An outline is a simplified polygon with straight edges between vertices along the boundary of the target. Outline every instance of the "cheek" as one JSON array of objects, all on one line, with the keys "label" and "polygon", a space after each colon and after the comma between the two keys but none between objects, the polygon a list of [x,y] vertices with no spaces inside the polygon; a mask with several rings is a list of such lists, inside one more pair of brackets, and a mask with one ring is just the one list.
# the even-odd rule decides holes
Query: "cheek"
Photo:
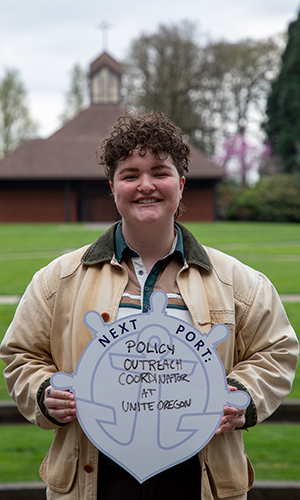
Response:
[{"label": "cheek", "polygon": [[175,201],[181,200],[182,199],[182,195],[184,184],[185,183],[180,182],[178,185],[178,181],[170,183],[167,187],[166,185],[166,193],[168,197],[169,198],[174,200]]},{"label": "cheek", "polygon": [[112,192],[113,193],[116,204],[120,203],[125,202],[131,198],[134,192],[134,190],[130,183],[120,185],[122,184],[115,183],[114,186],[111,186]]}]

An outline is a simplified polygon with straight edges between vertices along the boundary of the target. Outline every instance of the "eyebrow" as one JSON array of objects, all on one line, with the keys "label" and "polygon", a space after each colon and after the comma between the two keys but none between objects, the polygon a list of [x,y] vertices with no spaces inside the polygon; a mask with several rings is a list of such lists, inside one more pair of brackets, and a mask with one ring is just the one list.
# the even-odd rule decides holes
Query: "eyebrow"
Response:
[{"label": "eyebrow", "polygon": [[[125,166],[127,167],[120,167],[119,172],[123,173],[130,172],[136,172],[140,170],[139,167],[129,166]],[[159,164],[152,167],[151,166],[151,171],[160,170],[164,168],[171,170],[172,168],[171,166],[163,164]]]}]

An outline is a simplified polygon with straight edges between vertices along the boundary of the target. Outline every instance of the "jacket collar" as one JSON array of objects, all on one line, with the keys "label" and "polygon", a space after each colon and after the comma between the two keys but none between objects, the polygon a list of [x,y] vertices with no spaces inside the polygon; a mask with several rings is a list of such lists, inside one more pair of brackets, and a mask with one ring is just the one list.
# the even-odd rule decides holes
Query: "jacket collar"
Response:
[{"label": "jacket collar", "polygon": [[181,229],[183,238],[184,251],[186,262],[189,264],[195,264],[206,269],[206,270],[211,271],[213,267],[209,257],[206,251],[202,245],[198,241],[189,230],[182,225],[177,223]]},{"label": "jacket collar", "polygon": [[[131,257],[139,257],[138,253],[129,247],[123,235],[121,228],[121,221],[117,226],[115,232],[115,257],[120,264],[123,257],[123,252],[127,253]],[[182,259],[182,262],[184,262],[184,254],[183,239],[181,230],[179,226],[175,222],[175,227],[177,231],[176,244],[174,248],[172,246],[172,253],[179,253]],[[170,255],[169,253],[167,257]]]},{"label": "jacket collar", "polygon": [[[114,224],[93,243],[88,248],[81,260],[82,263],[88,265],[97,264],[106,261],[110,261],[114,254],[114,235],[119,222]],[[180,224],[177,223],[182,232],[185,259],[188,264],[195,264],[204,268],[211,272],[212,269],[212,264],[204,248],[196,239],[189,230]]]}]

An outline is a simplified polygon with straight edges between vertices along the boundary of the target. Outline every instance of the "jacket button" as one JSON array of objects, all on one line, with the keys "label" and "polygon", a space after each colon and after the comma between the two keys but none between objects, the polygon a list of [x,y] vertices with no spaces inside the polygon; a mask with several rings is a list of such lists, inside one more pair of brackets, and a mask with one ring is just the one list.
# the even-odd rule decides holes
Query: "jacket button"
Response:
[{"label": "jacket button", "polygon": [[105,323],[109,321],[110,317],[109,313],[105,312],[104,311],[101,315],[102,318]]},{"label": "jacket button", "polygon": [[84,471],[87,473],[91,473],[93,470],[93,466],[91,464],[87,463],[83,466]]}]

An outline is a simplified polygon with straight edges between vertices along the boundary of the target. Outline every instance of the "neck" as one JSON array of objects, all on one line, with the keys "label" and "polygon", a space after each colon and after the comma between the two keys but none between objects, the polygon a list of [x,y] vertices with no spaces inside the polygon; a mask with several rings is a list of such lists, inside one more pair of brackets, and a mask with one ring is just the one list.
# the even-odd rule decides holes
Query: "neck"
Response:
[{"label": "neck", "polygon": [[123,220],[122,227],[123,235],[128,245],[140,255],[147,270],[149,272],[155,263],[156,262],[166,256],[170,251],[175,237],[174,226],[173,222],[168,228],[157,231],[148,227],[144,228],[137,232],[135,229],[132,233]]}]

